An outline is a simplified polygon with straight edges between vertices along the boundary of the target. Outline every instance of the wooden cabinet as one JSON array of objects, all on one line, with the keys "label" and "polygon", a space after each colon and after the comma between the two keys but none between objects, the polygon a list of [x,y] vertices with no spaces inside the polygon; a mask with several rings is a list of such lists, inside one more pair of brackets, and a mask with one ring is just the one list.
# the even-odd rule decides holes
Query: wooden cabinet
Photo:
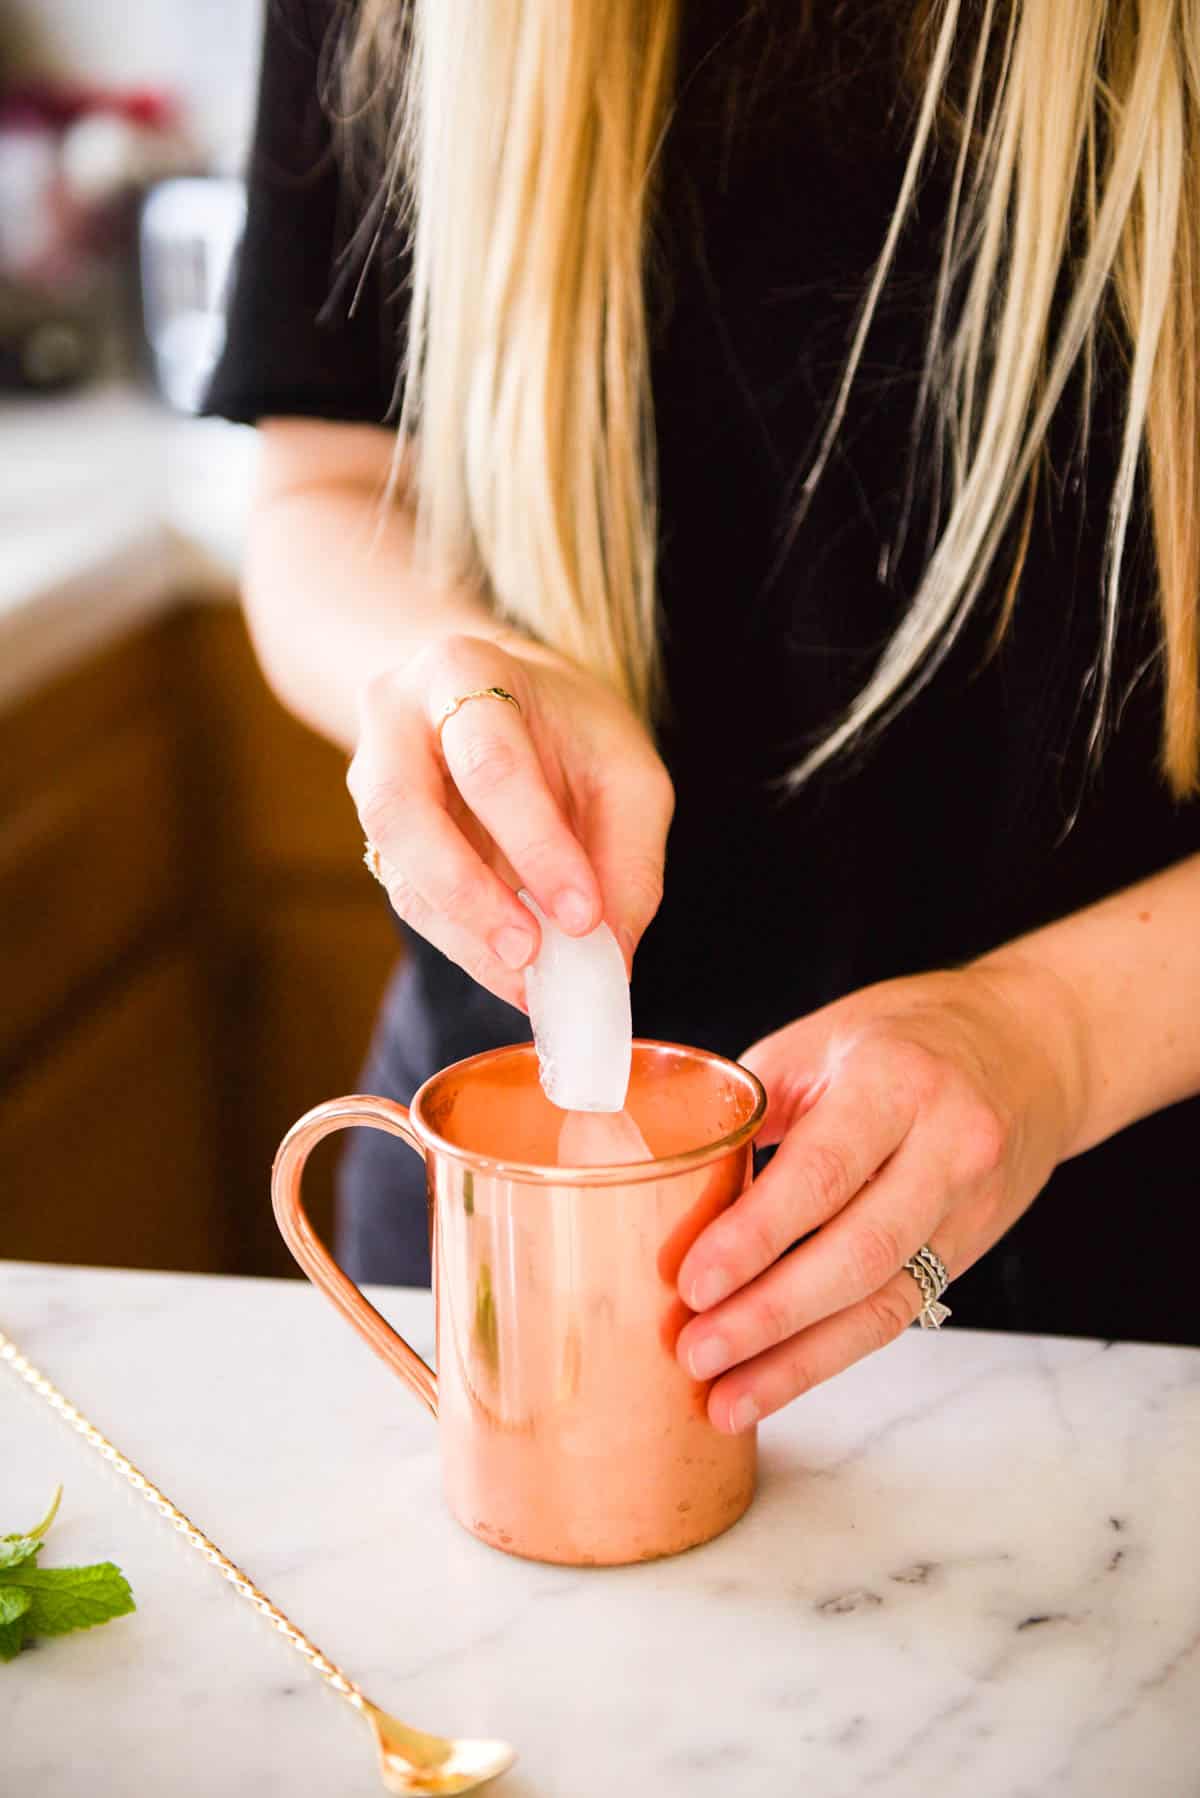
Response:
[{"label": "wooden cabinet", "polygon": [[[286,716],[260,678],[236,605],[185,604],[0,717],[0,1255],[217,1271],[292,1271],[269,1214],[269,1163],[287,1123],[319,1098],[355,1088],[379,995],[399,946],[380,893],[361,865],[361,839],[344,784],[344,757]],[[332,1220],[332,1152],[313,1163],[313,1217],[326,1230]]]},{"label": "wooden cabinet", "polygon": [[183,900],[180,874],[184,820],[176,801],[173,731],[165,718],[154,711],[116,722],[90,755],[77,757],[50,778],[36,778],[25,792],[13,795],[0,838],[0,917],[3,921],[3,1003],[0,1007],[0,1040],[7,1045],[19,1045],[60,1012],[74,993],[100,978],[166,920],[179,913]]},{"label": "wooden cabinet", "polygon": [[[241,963],[234,971],[237,996],[228,1011],[240,1019],[241,1054],[247,1072],[239,1130],[248,1205],[243,1221],[243,1253],[247,1263],[264,1272],[292,1272],[296,1268],[278,1233],[267,1199],[267,1175],[277,1143],[292,1121],[320,1100],[360,1089],[359,1072],[380,996],[381,960],[394,952],[394,942],[376,943],[375,918],[365,913],[362,901],[333,889],[282,893],[249,924],[241,940]],[[328,1240],[333,1223],[335,1167],[347,1138],[339,1135],[318,1146],[305,1170],[305,1204],[319,1233]]]},{"label": "wooden cabinet", "polygon": [[[193,614],[187,627],[190,682],[205,694],[207,759],[196,775],[195,810],[208,810],[210,839],[221,859],[219,959],[226,1048],[223,1104],[239,1206],[239,1265],[257,1272],[296,1272],[270,1213],[268,1182],[274,1151],[289,1123],[321,1099],[356,1090],[379,999],[401,945],[381,890],[362,865],[362,834],[345,785],[346,758],[288,714],[267,692],[238,612],[210,606]],[[341,1143],[319,1147],[305,1176],[305,1199],[316,1227],[327,1236],[334,1220],[334,1171]]]},{"label": "wooden cabinet", "polygon": [[179,947],[158,956],[57,1035],[52,1050],[33,1059],[5,1093],[0,1130],[0,1192],[4,1193],[3,1252],[25,1258],[157,1268],[218,1268],[232,1260],[231,1218],[222,1198],[220,1141],[213,1084],[202,1077],[213,1051],[214,1033],[203,970],[194,954]]}]

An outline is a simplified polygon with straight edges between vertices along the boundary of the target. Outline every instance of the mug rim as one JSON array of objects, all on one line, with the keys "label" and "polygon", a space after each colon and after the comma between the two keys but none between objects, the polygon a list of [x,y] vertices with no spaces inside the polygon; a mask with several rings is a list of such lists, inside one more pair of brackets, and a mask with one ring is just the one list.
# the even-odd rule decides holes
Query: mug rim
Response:
[{"label": "mug rim", "polygon": [[426,1149],[490,1176],[528,1184],[599,1186],[651,1183],[702,1167],[753,1139],[766,1117],[767,1097],[762,1083],[750,1069],[714,1051],[660,1039],[634,1037],[633,1048],[667,1051],[731,1071],[754,1092],[755,1104],[748,1118],[716,1140],[651,1161],[576,1167],[508,1160],[464,1149],[435,1131],[424,1116],[425,1099],[442,1079],[514,1054],[537,1055],[532,1041],[501,1046],[466,1057],[431,1074],[416,1091],[408,1107],[412,1123]]}]

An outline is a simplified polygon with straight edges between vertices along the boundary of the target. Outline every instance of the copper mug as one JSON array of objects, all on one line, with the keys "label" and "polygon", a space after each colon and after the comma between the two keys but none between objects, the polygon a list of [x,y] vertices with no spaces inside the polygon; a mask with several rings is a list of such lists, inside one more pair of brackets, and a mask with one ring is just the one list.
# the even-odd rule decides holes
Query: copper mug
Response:
[{"label": "copper mug", "polygon": [[[463,1060],[426,1080],[408,1109],[380,1097],[354,1096],[327,1101],[296,1122],[280,1146],[273,1173],[273,1204],[281,1232],[302,1269],[438,1419],[445,1494],[454,1517],[482,1540],[518,1556],[567,1564],[622,1564],[668,1555],[707,1541],[736,1522],[752,1500],[756,1465],[755,1434],[721,1435],[707,1419],[707,1385],[693,1380],[675,1358],[677,1336],[690,1314],[674,1285],[684,1256],[700,1231],[741,1193],[751,1177],[751,1147],[766,1110],[762,1086],[748,1070],[704,1050],[636,1040],[627,1108],[656,1159],[632,1164],[572,1168],[554,1165],[564,1115],[543,1097],[532,1044],[506,1047]],[[385,1321],[319,1242],[302,1206],[301,1179],[307,1155],[329,1133],[361,1123],[403,1138],[426,1162],[436,1312],[437,1374]]]}]

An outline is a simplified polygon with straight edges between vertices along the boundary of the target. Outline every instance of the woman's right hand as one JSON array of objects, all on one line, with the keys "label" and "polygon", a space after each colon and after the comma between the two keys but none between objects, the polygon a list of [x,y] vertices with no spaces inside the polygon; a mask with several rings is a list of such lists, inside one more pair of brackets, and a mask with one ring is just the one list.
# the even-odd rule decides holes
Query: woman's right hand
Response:
[{"label": "woman's right hand", "polygon": [[[347,779],[366,837],[378,847],[391,904],[406,922],[500,998],[524,1010],[523,970],[539,948],[539,925],[514,890],[523,886],[570,935],[583,935],[603,918],[614,931],[630,967],[634,949],[660,903],[666,840],[674,803],[671,781],[643,725],[613,690],[572,662],[513,634],[497,638],[458,634],[436,641],[405,665],[372,679],[361,698],[359,739]],[[494,685],[515,695],[522,711],[491,699],[472,700],[436,729],[448,705],[464,694]]]}]

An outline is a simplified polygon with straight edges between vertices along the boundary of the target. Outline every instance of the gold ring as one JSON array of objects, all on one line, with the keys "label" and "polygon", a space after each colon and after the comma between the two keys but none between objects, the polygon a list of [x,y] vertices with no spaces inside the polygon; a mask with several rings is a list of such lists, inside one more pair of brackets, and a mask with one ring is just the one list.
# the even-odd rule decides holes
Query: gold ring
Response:
[{"label": "gold ring", "polygon": [[516,697],[498,685],[475,690],[464,694],[451,701],[445,706],[436,723],[436,734],[440,744],[442,732],[446,723],[465,705],[473,700],[487,698],[501,701],[512,706],[521,714],[522,709]]},{"label": "gold ring", "polygon": [[382,858],[380,848],[367,838],[364,845],[363,862],[374,878],[382,885],[386,885],[382,867]]}]

